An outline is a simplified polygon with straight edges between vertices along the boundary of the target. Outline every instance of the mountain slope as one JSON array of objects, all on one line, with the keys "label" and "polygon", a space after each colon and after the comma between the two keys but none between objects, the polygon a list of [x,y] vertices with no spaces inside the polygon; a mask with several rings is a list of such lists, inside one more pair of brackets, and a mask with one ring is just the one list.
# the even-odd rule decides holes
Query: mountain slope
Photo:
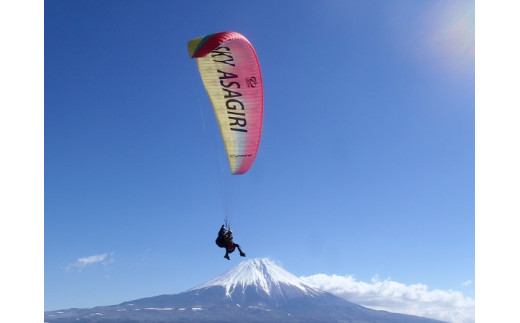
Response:
[{"label": "mountain slope", "polygon": [[91,309],[72,309],[45,313],[45,322],[53,323],[82,322],[240,322],[361,322],[416,323],[439,322],[434,320],[412,316],[372,310],[350,302],[307,285],[298,278],[267,259],[252,259],[241,263],[224,274],[208,282],[182,293],[170,295],[164,295],[140,299],[112,306],[98,307]]}]

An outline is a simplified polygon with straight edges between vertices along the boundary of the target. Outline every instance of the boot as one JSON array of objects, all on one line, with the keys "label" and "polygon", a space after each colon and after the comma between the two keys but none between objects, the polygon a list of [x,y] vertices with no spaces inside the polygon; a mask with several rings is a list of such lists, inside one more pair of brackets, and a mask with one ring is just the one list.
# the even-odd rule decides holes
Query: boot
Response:
[{"label": "boot", "polygon": [[223,257],[225,258],[229,260],[230,260],[230,258],[228,254],[227,254]]},{"label": "boot", "polygon": [[246,257],[246,254],[244,252],[240,252],[240,256],[242,257]]}]

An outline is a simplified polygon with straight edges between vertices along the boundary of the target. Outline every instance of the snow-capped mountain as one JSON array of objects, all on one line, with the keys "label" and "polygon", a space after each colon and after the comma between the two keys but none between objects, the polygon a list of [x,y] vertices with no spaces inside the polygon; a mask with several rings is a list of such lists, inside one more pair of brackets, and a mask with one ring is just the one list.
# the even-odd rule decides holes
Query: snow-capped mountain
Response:
[{"label": "snow-capped mountain", "polygon": [[97,307],[90,309],[74,309],[45,312],[45,322],[52,323],[83,322],[241,322],[351,322],[361,323],[365,322],[412,323],[440,322],[419,317],[372,310],[350,302],[307,285],[297,277],[281,268],[269,259],[253,259],[245,261],[217,278],[179,294],[155,296],[122,303],[118,305]]},{"label": "snow-capped mountain", "polygon": [[255,292],[272,297],[283,297],[290,289],[295,293],[303,293],[303,295],[312,296],[322,295],[324,292],[306,285],[298,278],[275,264],[271,260],[265,259],[252,259],[254,260],[242,261],[239,265],[220,276],[214,279],[192,289],[190,291],[200,290],[218,286],[224,287],[226,297],[231,297],[235,294],[245,293],[247,289],[253,288]]}]

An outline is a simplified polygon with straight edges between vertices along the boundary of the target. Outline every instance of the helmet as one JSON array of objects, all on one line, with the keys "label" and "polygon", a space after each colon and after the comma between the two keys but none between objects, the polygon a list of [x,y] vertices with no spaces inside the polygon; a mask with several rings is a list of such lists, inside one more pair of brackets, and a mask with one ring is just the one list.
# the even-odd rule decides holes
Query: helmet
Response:
[{"label": "helmet", "polygon": [[229,228],[228,233],[230,233],[231,235],[232,231],[231,228],[230,230]]}]

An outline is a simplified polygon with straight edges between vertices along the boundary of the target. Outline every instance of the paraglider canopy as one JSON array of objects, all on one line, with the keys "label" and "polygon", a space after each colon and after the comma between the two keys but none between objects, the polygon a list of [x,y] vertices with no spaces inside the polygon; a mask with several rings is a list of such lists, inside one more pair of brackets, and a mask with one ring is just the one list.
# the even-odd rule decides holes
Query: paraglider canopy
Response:
[{"label": "paraglider canopy", "polygon": [[197,60],[198,69],[214,110],[224,144],[230,168],[231,174],[244,174],[250,169],[256,157],[261,135],[263,115],[263,86],[260,68],[254,48],[244,36],[236,32],[221,32],[192,39],[188,44],[189,55]]}]

